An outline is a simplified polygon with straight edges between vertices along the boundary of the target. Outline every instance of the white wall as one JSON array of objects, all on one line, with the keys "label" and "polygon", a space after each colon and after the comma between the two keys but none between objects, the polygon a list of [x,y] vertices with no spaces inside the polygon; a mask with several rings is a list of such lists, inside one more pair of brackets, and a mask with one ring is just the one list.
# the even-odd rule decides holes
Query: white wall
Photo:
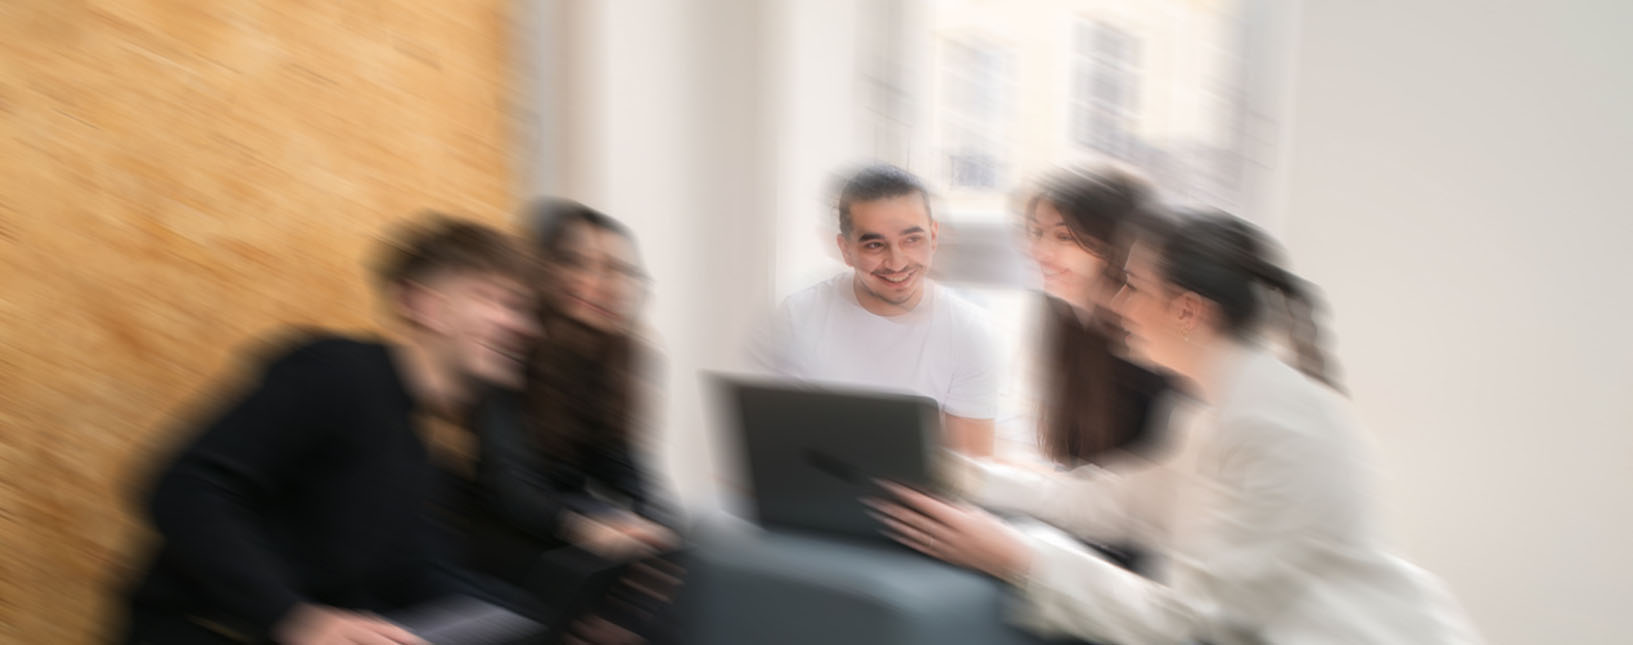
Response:
[{"label": "white wall", "polygon": [[[702,512],[720,502],[721,475],[730,476],[731,442],[709,418],[709,399],[700,372],[743,368],[748,336],[767,315],[776,293],[813,278],[780,268],[811,265],[833,242],[819,232],[832,216],[826,201],[832,172],[867,155],[877,134],[865,131],[859,105],[868,105],[857,26],[882,3],[864,1],[738,0],[565,0],[543,6],[525,4],[520,32],[533,35],[518,46],[523,81],[530,94],[522,105],[521,178],[530,193],[575,198],[630,223],[639,237],[655,289],[647,314],[664,352],[664,401],[659,426],[661,464],[685,502]],[[780,256],[797,256],[803,260],[778,262]]]},{"label": "white wall", "polygon": [[619,1],[568,0],[531,13],[533,39],[520,47],[529,92],[522,176],[530,193],[578,199],[630,224],[636,232],[655,287],[646,315],[663,353],[660,371],[665,398],[660,407],[658,435],[662,467],[685,500],[696,503],[714,500],[712,437],[705,432],[702,371],[736,367],[743,338],[773,290],[775,148],[765,71],[765,23],[771,7],[753,0]]},{"label": "white wall", "polygon": [[1269,220],[1279,223],[1300,271],[1327,290],[1335,318],[1338,348],[1356,404],[1381,443],[1390,523],[1405,554],[1448,580],[1492,643],[1633,643],[1633,518],[1633,331],[1629,331],[1633,211],[1624,193],[1633,175],[1633,3],[1464,0],[1375,0],[1303,2],[1283,202]]}]

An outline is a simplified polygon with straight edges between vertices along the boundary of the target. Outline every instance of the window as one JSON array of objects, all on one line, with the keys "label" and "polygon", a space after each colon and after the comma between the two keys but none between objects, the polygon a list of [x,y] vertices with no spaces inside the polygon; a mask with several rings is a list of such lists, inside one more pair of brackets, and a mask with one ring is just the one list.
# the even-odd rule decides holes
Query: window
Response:
[{"label": "window", "polygon": [[1140,82],[1138,64],[1138,42],[1126,32],[1101,21],[1082,21],[1075,29],[1070,112],[1073,142],[1121,159],[1130,159],[1136,151],[1135,125]]},{"label": "window", "polygon": [[998,47],[989,43],[949,40],[944,42],[942,71],[943,81],[941,108],[943,120],[941,143],[945,184],[954,189],[999,190],[1008,179],[1005,174],[1006,161],[1003,149],[1006,141],[1009,63],[1006,53]]},{"label": "window", "polygon": [[[1165,200],[1233,209],[1241,202],[1243,68],[1247,60],[1241,44],[1246,20],[1241,0],[1074,0],[1063,2],[1004,2],[996,0],[881,0],[856,19],[868,28],[861,57],[864,86],[872,89],[858,104],[859,131],[902,133],[901,138],[859,137],[872,145],[851,146],[843,140],[821,142],[835,149],[854,150],[855,160],[876,159],[894,162],[921,176],[933,191],[942,234],[931,275],[991,312],[1011,377],[1002,381],[999,449],[1014,457],[1036,452],[1036,400],[1030,363],[1037,342],[1038,274],[1018,239],[1014,196],[1034,174],[1060,165],[1116,159],[1145,172]],[[826,240],[779,255],[779,273],[800,276],[791,287],[840,266]],[[794,238],[808,241],[809,219],[789,219],[802,227]],[[822,207],[823,223],[833,217]]]}]

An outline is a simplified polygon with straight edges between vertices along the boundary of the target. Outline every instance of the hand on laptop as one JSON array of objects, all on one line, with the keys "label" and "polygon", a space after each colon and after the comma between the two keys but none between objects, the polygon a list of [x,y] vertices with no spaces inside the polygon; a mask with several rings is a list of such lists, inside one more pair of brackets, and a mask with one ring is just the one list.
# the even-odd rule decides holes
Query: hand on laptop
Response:
[{"label": "hand on laptop", "polygon": [[868,499],[863,501],[877,511],[872,515],[887,526],[885,533],[893,539],[930,556],[1009,581],[1018,580],[1030,567],[1031,552],[1016,532],[995,516],[973,506],[951,503],[894,483],[880,482],[895,500]]},{"label": "hand on laptop", "polygon": [[625,514],[621,517],[613,521],[613,525],[623,531],[625,535],[632,537],[655,550],[662,551],[673,549],[679,545],[679,539],[673,532],[659,524],[633,514]]},{"label": "hand on laptop", "polygon": [[293,645],[367,644],[390,645],[425,645],[425,641],[402,628],[377,616],[325,606],[302,604],[295,607],[277,626],[275,635],[277,642]]},{"label": "hand on laptop", "polygon": [[566,523],[565,531],[567,540],[586,550],[611,560],[630,560],[648,556],[672,548],[678,544],[678,539],[672,532],[662,526],[633,514],[621,513],[607,516],[591,517],[574,514]]}]

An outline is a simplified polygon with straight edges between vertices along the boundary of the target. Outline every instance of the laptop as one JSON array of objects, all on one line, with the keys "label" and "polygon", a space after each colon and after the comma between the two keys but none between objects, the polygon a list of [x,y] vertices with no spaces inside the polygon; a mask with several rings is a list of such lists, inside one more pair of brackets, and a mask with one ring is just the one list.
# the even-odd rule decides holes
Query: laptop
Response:
[{"label": "laptop", "polygon": [[860,498],[887,496],[874,480],[883,479],[932,492],[937,490],[933,465],[939,445],[940,415],[938,403],[928,397],[813,385],[795,382],[716,376],[723,389],[722,420],[734,424],[748,468],[758,523],[768,528],[783,528],[882,540],[881,524],[869,515]]}]

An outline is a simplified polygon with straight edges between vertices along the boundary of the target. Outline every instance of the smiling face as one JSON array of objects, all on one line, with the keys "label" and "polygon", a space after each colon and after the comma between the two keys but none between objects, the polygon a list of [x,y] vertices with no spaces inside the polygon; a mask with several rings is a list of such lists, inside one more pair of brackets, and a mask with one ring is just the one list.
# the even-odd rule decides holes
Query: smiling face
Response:
[{"label": "smiling face", "polygon": [[572,225],[565,231],[553,256],[550,269],[557,287],[554,297],[559,311],[579,323],[604,332],[614,332],[629,328],[644,289],[644,273],[640,267],[633,243],[619,232],[582,223]]},{"label": "smiling face", "polygon": [[1049,201],[1040,199],[1026,216],[1026,233],[1029,254],[1038,266],[1046,293],[1082,309],[1088,309],[1092,303],[1090,299],[1103,288],[1107,265],[1102,255],[1081,243],[1057,208]]},{"label": "smiling face", "polygon": [[837,243],[846,263],[854,269],[857,298],[864,308],[879,315],[892,315],[912,310],[922,297],[926,273],[929,269],[937,244],[938,226],[930,217],[927,203],[921,194],[913,193],[851,204],[849,208],[850,231],[837,236]]},{"label": "smiling face", "polygon": [[462,381],[513,386],[522,382],[524,351],[535,332],[534,301],[531,291],[515,278],[487,272],[448,271],[433,275],[407,286],[408,310],[418,326],[432,332],[448,365]]},{"label": "smiling face", "polygon": [[1174,370],[1183,366],[1192,350],[1191,335],[1199,330],[1198,304],[1194,294],[1175,295],[1159,273],[1156,251],[1145,244],[1136,244],[1131,251],[1126,267],[1126,282],[1113,301],[1127,334],[1126,343],[1130,355],[1149,365]]}]

